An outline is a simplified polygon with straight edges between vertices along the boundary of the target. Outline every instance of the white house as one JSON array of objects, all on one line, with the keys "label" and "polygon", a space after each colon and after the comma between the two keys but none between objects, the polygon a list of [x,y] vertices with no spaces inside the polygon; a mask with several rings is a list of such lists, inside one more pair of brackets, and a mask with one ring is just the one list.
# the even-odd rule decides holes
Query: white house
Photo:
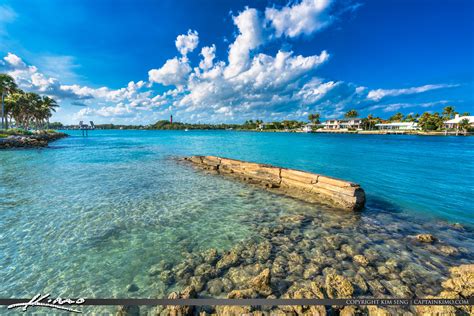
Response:
[{"label": "white house", "polygon": [[471,127],[474,127],[474,116],[459,116],[459,114],[456,114],[454,119],[449,120],[444,122],[445,127],[448,128],[458,128],[459,123],[463,120],[466,119],[468,120]]},{"label": "white house", "polygon": [[392,123],[383,123],[375,124],[375,127],[380,130],[418,130],[420,129],[417,123],[415,122],[394,122]]},{"label": "white house", "polygon": [[348,118],[346,119],[340,119],[328,120],[322,124],[323,128],[326,129],[335,129],[333,130],[342,129],[361,129],[362,123],[362,119],[360,118]]}]

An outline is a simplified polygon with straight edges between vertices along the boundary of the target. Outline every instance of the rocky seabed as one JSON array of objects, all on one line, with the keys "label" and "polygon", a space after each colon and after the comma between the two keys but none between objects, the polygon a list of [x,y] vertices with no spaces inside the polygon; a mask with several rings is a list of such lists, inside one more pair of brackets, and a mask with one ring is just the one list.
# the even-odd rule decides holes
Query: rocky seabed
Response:
[{"label": "rocky seabed", "polygon": [[[197,253],[186,253],[183,261],[176,264],[162,261],[152,266],[148,272],[151,282],[159,282],[167,287],[168,298],[229,298],[234,299],[257,298],[287,298],[291,299],[318,298],[466,298],[474,296],[474,266],[471,253],[465,248],[452,246],[429,234],[406,235],[400,240],[386,240],[394,227],[379,228],[369,223],[363,223],[361,227],[355,227],[352,218],[341,218],[338,223],[326,222],[317,216],[295,214],[282,216],[270,223],[263,220],[261,224],[254,224],[260,236],[238,244],[230,250],[224,251],[210,249]],[[195,307],[188,306],[160,306],[146,312],[147,315],[364,315],[473,315],[473,306],[418,306],[414,307],[338,306],[220,306]],[[122,306],[116,315],[134,315],[145,314],[138,306]],[[446,228],[464,233],[460,225]],[[450,262],[465,263],[447,270]],[[428,255],[431,260],[424,260],[421,255]],[[333,234],[330,230],[339,230],[340,234]]]}]

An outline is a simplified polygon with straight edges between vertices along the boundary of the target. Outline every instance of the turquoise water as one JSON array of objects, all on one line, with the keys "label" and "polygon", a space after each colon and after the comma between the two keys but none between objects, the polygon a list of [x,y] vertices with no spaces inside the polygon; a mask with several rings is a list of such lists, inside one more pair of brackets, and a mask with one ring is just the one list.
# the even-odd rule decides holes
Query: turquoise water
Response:
[{"label": "turquoise water", "polygon": [[[349,135],[239,132],[235,131],[91,131],[90,137],[81,137],[78,132],[70,131],[71,137],[52,143],[49,148],[36,150],[12,150],[0,152],[0,297],[20,297],[48,291],[60,295],[91,297],[160,297],[169,290],[158,282],[150,281],[147,276],[148,268],[163,259],[176,264],[187,254],[211,248],[226,249],[257,234],[252,225],[265,221],[258,214],[284,214],[296,210],[326,214],[325,221],[337,221],[343,216],[354,216],[352,220],[377,226],[398,225],[397,232],[414,233],[416,229],[432,229],[454,245],[473,250],[470,227],[474,226],[474,205],[472,201],[474,186],[474,137],[433,137],[390,135]],[[343,215],[254,188],[245,184],[198,172],[173,158],[193,154],[216,155],[301,169],[354,181],[361,184],[367,195],[367,208],[359,215]],[[461,235],[444,227],[450,223],[460,223],[469,229]],[[460,257],[446,259],[445,264],[459,264],[473,259]],[[141,290],[131,293],[126,291],[130,283],[137,284]]]}]

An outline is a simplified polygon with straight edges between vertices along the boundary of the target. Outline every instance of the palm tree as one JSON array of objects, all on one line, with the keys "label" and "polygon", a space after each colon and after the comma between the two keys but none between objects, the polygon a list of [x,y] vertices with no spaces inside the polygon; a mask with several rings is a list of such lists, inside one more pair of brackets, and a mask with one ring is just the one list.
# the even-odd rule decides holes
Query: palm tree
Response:
[{"label": "palm tree", "polygon": [[2,110],[1,118],[2,122],[2,129],[6,128],[5,127],[5,98],[7,95],[12,93],[17,87],[17,86],[14,80],[10,75],[6,74],[0,74],[0,90],[1,94]]},{"label": "palm tree", "polygon": [[314,124],[319,124],[320,122],[320,114],[318,113],[314,113],[316,114],[309,114],[308,116],[308,120],[310,121]]},{"label": "palm tree", "polygon": [[453,116],[455,112],[455,108],[452,106],[447,106],[443,109],[443,113],[442,113],[445,117],[447,119],[451,119]]},{"label": "palm tree", "polygon": [[354,118],[358,116],[358,112],[354,109],[350,110],[345,114],[346,119],[347,118]]},{"label": "palm tree", "polygon": [[458,124],[458,130],[462,130],[465,135],[471,126],[470,125],[469,119],[462,119]]}]

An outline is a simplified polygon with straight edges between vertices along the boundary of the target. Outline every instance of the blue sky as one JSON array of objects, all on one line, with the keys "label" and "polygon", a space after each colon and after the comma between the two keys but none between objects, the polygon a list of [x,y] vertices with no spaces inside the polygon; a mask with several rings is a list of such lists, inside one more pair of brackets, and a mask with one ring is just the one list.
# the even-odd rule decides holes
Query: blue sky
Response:
[{"label": "blue sky", "polygon": [[454,105],[459,112],[474,112],[474,24],[473,1],[343,0],[263,1],[61,1],[16,0],[0,2],[0,71],[12,74],[23,89],[50,95],[58,99],[61,107],[52,119],[74,124],[79,120],[93,120],[98,123],[120,123],[145,124],[168,118],[171,112],[178,121],[197,122],[242,122],[247,119],[262,119],[266,121],[289,119],[305,120],[309,112],[318,112],[325,118],[337,117],[353,107],[363,116],[371,114],[387,117],[397,112],[410,113],[441,110],[445,105]]}]

